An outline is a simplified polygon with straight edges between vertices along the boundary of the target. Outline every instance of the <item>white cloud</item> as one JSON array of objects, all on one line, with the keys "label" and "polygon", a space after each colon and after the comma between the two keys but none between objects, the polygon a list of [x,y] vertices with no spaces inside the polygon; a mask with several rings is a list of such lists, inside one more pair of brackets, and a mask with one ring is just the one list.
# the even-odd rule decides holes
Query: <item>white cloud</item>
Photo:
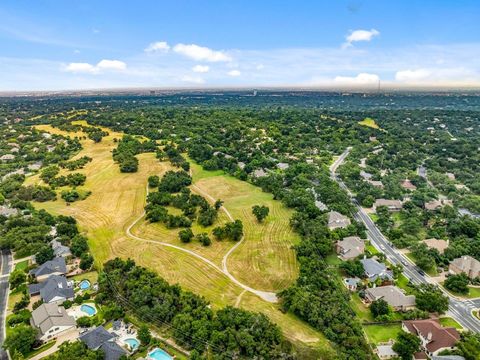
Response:
[{"label": "white cloud", "polygon": [[365,73],[359,73],[357,76],[353,77],[339,76],[335,77],[334,82],[338,84],[345,85],[365,85],[374,84],[378,83],[379,79],[379,76],[375,74]]},{"label": "white cloud", "polygon": [[210,67],[206,65],[197,65],[192,68],[192,71],[199,73],[207,73],[210,69]]},{"label": "white cloud", "polygon": [[228,62],[233,59],[223,51],[219,51],[213,50],[209,48],[200,46],[195,44],[185,44],[179,43],[172,48],[177,53],[181,54],[197,61],[218,62]]},{"label": "white cloud", "polygon": [[399,81],[400,82],[415,82],[427,79],[431,74],[431,71],[430,71],[426,69],[417,69],[415,70],[407,70],[397,71],[395,75],[395,80]]},{"label": "white cloud", "polygon": [[126,63],[118,60],[110,60],[104,59],[99,62],[96,66],[98,69],[103,70],[110,70],[121,71],[125,70],[127,66]]},{"label": "white cloud", "polygon": [[375,29],[370,29],[372,30],[357,30],[351,31],[349,35],[347,36],[346,37],[346,43],[343,44],[343,47],[347,47],[352,46],[353,42],[365,41],[369,42],[370,41],[375,37],[381,34],[380,33],[380,32]]},{"label": "white cloud", "polygon": [[233,77],[237,77],[241,75],[241,72],[238,70],[232,70],[227,73],[228,75]]},{"label": "white cloud", "polygon": [[76,73],[97,74],[103,71],[116,71],[118,72],[126,70],[127,66],[125,62],[117,60],[112,60],[104,59],[94,65],[87,63],[70,63],[64,67],[64,71],[69,72]]},{"label": "white cloud", "polygon": [[88,63],[70,63],[65,67],[65,71],[75,73],[93,73],[97,72],[97,71],[96,67]]},{"label": "white cloud", "polygon": [[194,77],[187,75],[186,75],[181,78],[181,81],[196,84],[204,84],[205,82],[205,80],[203,78],[199,77]]},{"label": "white cloud", "polygon": [[150,43],[148,47],[143,50],[148,53],[157,52],[165,52],[169,51],[170,47],[167,42],[163,41],[159,41],[159,42]]}]

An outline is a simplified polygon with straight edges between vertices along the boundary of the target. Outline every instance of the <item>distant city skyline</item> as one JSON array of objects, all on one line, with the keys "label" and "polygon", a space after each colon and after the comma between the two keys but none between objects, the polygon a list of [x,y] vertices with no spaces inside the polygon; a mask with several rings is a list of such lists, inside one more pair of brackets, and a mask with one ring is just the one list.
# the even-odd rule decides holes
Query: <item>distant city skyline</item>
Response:
[{"label": "distant city skyline", "polygon": [[0,91],[26,91],[125,88],[224,88],[247,87],[347,88],[377,89],[380,82],[383,88],[480,88],[480,3],[476,1],[413,0],[397,1],[218,1],[199,2],[182,0],[171,2],[145,1],[135,3],[123,1],[70,1],[48,0],[40,2],[5,0],[0,5]]}]

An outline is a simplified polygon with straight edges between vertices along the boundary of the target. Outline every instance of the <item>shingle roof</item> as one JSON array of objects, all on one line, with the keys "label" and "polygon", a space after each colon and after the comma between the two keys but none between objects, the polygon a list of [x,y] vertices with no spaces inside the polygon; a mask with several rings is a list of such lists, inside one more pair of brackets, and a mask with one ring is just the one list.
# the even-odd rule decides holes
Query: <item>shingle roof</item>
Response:
[{"label": "shingle roof", "polygon": [[447,250],[449,243],[447,242],[449,241],[432,238],[430,239],[423,240],[423,244],[424,242],[426,244],[428,248],[436,249],[440,254],[443,254],[445,250],[446,248]]},{"label": "shingle roof", "polygon": [[47,303],[58,297],[69,299],[74,297],[74,291],[72,287],[69,287],[65,276],[51,275],[45,282],[37,284],[33,284],[29,285],[29,291],[30,295],[40,294],[43,301]]},{"label": "shingle roof", "polygon": [[328,227],[331,229],[342,228],[346,227],[351,224],[351,222],[349,218],[336,211],[330,211],[328,214]]},{"label": "shingle roof", "polygon": [[366,290],[366,294],[372,301],[382,299],[386,301],[390,305],[394,307],[398,307],[415,306],[415,296],[411,295],[405,295],[400,289],[395,286],[390,285],[388,286],[383,286],[374,288],[370,288]]},{"label": "shingle roof", "polygon": [[89,349],[97,349],[104,343],[114,338],[114,335],[108,332],[103,326],[100,326],[80,336],[79,339],[86,344]]},{"label": "shingle roof", "polygon": [[343,240],[338,242],[337,245],[340,248],[341,252],[340,254],[345,258],[351,259],[356,257],[362,254],[364,250],[364,242],[358,237],[356,236],[344,237]]},{"label": "shingle roof", "polygon": [[57,256],[67,256],[71,255],[71,252],[69,247],[62,244],[58,241],[55,239],[50,242],[51,246],[54,251],[54,255]]},{"label": "shingle roof", "polygon": [[57,257],[52,260],[48,261],[41,265],[37,268],[32,270],[31,271],[30,273],[37,277],[42,275],[46,275],[56,273],[61,273],[65,274],[67,270],[66,267],[66,263],[64,258],[62,257]]},{"label": "shingle roof", "polygon": [[117,360],[122,356],[128,353],[126,351],[116,343],[108,341],[103,343],[100,347],[100,348],[104,353],[105,355],[104,359],[107,360]]},{"label": "shingle roof", "polygon": [[387,270],[386,266],[382,263],[380,263],[374,259],[370,258],[366,258],[360,260],[364,268],[365,272],[366,275],[373,281],[379,276],[391,279],[392,278],[392,274],[391,272]]},{"label": "shingle roof", "polygon": [[67,314],[64,308],[59,306],[54,303],[49,304],[42,304],[36,309],[32,311],[32,316],[31,321],[33,326],[39,329],[42,336],[51,328],[57,326],[75,326],[76,324],[75,319]]},{"label": "shingle roof", "polygon": [[432,353],[440,349],[445,348],[454,347],[456,343],[460,338],[458,331],[452,327],[445,328],[441,326],[438,320],[430,319],[425,320],[420,320],[404,321],[403,323],[408,330],[412,333],[420,336],[427,340],[426,349]]}]

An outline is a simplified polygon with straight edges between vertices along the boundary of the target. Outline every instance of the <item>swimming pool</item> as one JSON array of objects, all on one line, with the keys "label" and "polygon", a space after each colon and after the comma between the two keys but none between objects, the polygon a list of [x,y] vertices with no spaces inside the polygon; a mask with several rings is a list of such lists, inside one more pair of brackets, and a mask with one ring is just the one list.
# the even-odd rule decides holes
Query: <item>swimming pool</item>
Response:
[{"label": "swimming pool", "polygon": [[159,348],[157,348],[148,354],[148,359],[157,360],[171,360],[174,358],[167,353],[163,350]]},{"label": "swimming pool", "polygon": [[89,280],[82,280],[79,285],[79,288],[82,290],[88,290],[90,288],[90,284],[91,285]]},{"label": "swimming pool", "polygon": [[93,306],[85,304],[83,305],[81,305],[80,310],[85,313],[89,316],[91,316],[95,315],[97,311],[96,310]]},{"label": "swimming pool", "polygon": [[127,338],[129,339],[124,339],[124,342],[129,345],[129,346],[132,350],[136,350],[139,346],[139,341],[137,339],[133,338]]}]

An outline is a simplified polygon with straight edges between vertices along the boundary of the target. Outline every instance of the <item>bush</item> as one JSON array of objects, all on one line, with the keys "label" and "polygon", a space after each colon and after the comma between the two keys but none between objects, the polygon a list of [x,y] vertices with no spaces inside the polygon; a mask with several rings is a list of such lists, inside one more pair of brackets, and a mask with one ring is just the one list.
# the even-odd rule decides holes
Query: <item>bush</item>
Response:
[{"label": "bush", "polygon": [[452,275],[450,276],[446,279],[444,284],[447,289],[457,293],[464,294],[468,294],[469,292],[468,283],[469,285],[469,279],[466,274],[462,273],[457,275]]}]

